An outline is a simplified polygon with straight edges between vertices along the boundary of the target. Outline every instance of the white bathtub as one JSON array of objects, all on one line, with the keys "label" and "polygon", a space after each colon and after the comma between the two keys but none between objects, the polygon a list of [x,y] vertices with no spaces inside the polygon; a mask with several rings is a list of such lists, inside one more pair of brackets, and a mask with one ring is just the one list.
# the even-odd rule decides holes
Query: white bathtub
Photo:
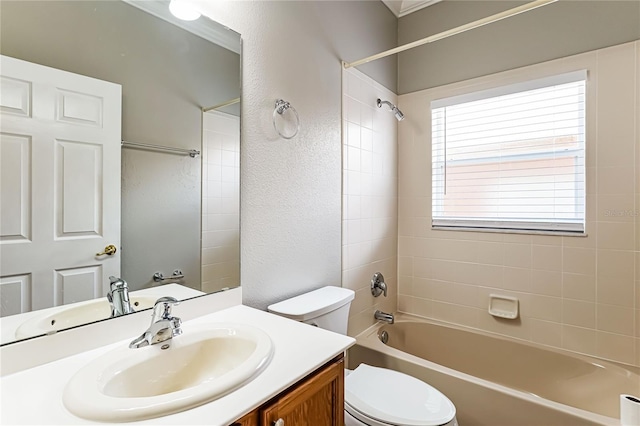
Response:
[{"label": "white bathtub", "polygon": [[[525,342],[517,341],[423,319],[405,314],[398,314],[394,325],[381,324],[357,336],[357,344],[348,351],[348,365],[353,368],[362,363],[393,369],[415,376],[427,382],[448,396],[456,406],[458,420],[461,426],[480,425],[503,425],[507,426],[526,425],[544,426],[559,425],[619,425],[619,394],[640,395],[640,375],[632,367],[628,369],[609,362]],[[383,344],[379,337],[384,330],[388,335],[388,344]]]}]

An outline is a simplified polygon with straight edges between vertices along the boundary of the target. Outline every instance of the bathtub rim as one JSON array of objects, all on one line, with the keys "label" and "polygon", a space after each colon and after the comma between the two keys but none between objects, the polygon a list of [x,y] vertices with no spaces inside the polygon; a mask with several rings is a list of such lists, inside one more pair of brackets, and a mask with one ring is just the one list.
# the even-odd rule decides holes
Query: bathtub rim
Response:
[{"label": "bathtub rim", "polygon": [[[438,372],[449,375],[461,380],[468,381],[497,392],[526,401],[533,401],[548,408],[560,411],[587,421],[595,422],[606,425],[620,425],[620,417],[611,417],[574,407],[554,401],[546,399],[534,394],[519,390],[484,379],[470,375],[402,351],[382,343],[378,337],[378,332],[382,327],[394,325],[383,323],[377,323],[355,336],[357,345],[421,366],[432,369]],[[521,339],[512,338],[498,334],[433,319],[426,318],[406,313],[398,312],[395,316],[395,323],[417,322],[430,324],[474,333],[503,340],[510,341],[580,359],[590,363],[606,364],[614,370],[625,370],[639,376],[637,368],[616,362],[539,344]]]},{"label": "bathtub rim", "polygon": [[[606,363],[615,368],[629,371],[640,376],[640,366],[629,364],[614,360],[599,357],[579,352],[575,352],[570,350],[547,345],[520,338],[497,333],[459,324],[447,322],[442,320],[424,317],[413,314],[402,312],[395,312],[395,322],[409,322],[413,321],[427,323],[453,329],[470,332],[511,342],[515,342],[529,346],[581,359],[588,362]],[[380,328],[391,324],[381,322],[377,322],[366,329],[354,337],[363,336],[367,336]]]}]

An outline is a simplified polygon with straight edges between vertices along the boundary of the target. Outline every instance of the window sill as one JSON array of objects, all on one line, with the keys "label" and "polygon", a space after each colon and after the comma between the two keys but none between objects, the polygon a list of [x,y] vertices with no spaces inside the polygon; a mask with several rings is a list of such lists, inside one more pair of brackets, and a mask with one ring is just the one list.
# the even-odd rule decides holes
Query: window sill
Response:
[{"label": "window sill", "polygon": [[463,227],[433,226],[430,228],[434,230],[451,231],[478,232],[485,233],[521,234],[538,235],[560,236],[569,237],[586,237],[589,235],[585,232],[556,231],[546,230],[533,230],[511,229],[487,228]]}]

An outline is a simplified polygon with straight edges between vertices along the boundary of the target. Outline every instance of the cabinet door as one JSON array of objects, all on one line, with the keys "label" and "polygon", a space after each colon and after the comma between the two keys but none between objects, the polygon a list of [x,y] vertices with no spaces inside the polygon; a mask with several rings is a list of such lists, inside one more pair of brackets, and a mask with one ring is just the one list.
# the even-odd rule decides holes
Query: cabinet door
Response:
[{"label": "cabinet door", "polygon": [[258,409],[256,409],[235,422],[231,425],[229,426],[258,426]]},{"label": "cabinet door", "polygon": [[260,426],[344,426],[344,361],[342,355],[297,385],[291,390],[280,396],[274,401],[264,406],[260,411]]}]

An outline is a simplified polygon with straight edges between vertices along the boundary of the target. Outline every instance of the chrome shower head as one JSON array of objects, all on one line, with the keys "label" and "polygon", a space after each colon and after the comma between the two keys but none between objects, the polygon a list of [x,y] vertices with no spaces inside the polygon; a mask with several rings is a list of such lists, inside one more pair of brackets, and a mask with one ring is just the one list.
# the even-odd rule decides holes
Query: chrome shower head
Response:
[{"label": "chrome shower head", "polygon": [[382,100],[378,98],[377,100],[377,104],[378,108],[382,108],[382,104],[387,104],[392,112],[394,113],[394,115],[398,121],[402,121],[404,118],[404,114],[398,109],[396,105],[393,104],[388,101],[382,101]]},{"label": "chrome shower head", "polygon": [[402,121],[404,118],[404,114],[396,107],[395,107],[391,110],[393,111],[395,116],[398,121]]}]

